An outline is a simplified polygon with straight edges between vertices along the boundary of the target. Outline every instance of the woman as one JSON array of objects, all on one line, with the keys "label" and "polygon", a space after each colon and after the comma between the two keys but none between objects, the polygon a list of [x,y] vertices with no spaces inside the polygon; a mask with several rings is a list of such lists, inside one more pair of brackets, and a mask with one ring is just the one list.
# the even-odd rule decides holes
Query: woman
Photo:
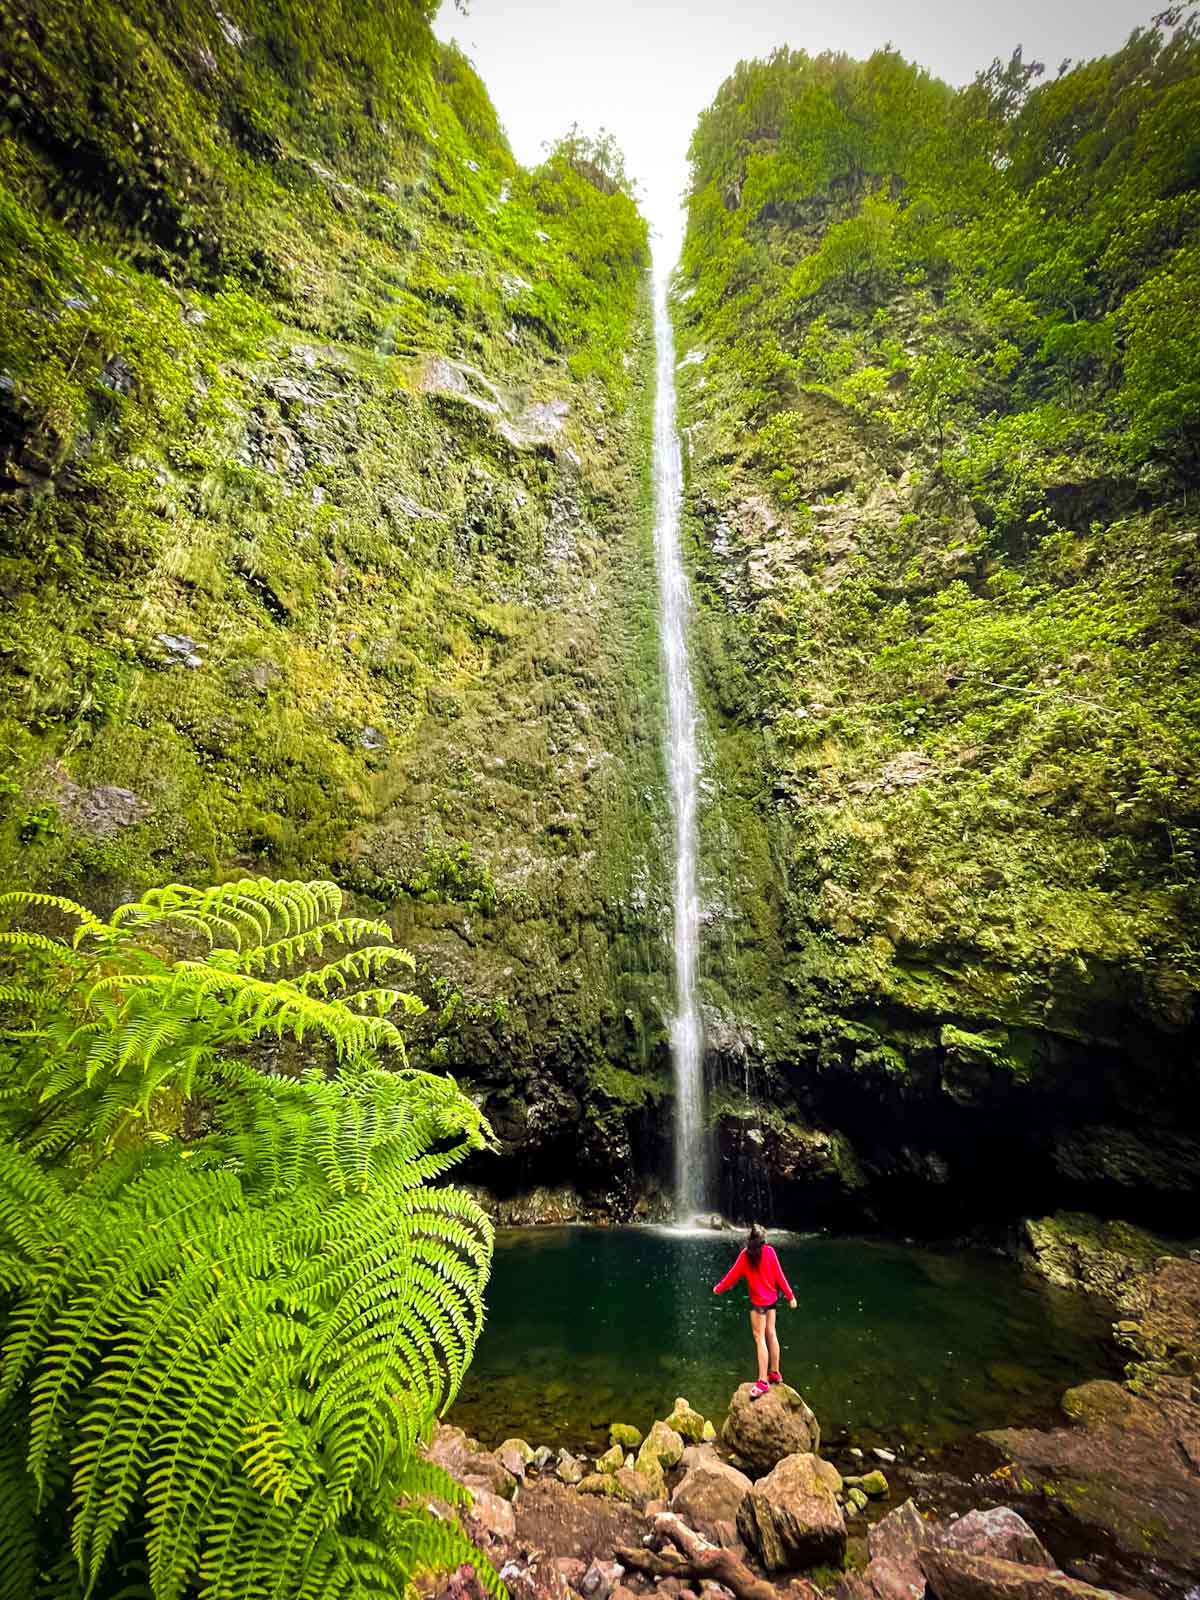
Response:
[{"label": "woman", "polygon": [[752,1390],[751,1399],[757,1399],[768,1392],[769,1385],[781,1382],[779,1342],[776,1333],[776,1304],[779,1291],[786,1295],[790,1308],[795,1309],[797,1303],[773,1248],[767,1244],[765,1232],[755,1223],[751,1228],[746,1243],[729,1272],[714,1287],[714,1294],[722,1294],[743,1277],[747,1280],[750,1299],[750,1322],[757,1353],[758,1379]]}]

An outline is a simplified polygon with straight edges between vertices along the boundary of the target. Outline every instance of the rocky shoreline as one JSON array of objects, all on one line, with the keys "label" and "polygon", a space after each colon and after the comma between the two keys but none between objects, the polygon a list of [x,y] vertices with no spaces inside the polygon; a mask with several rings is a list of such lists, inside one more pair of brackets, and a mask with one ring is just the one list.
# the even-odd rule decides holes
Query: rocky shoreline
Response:
[{"label": "rocky shoreline", "polygon": [[[608,1448],[593,1459],[512,1438],[490,1451],[458,1428],[439,1425],[427,1453],[474,1497],[467,1509],[435,1504],[440,1516],[457,1516],[517,1600],[638,1600],[652,1593],[668,1600],[819,1600],[1092,1600],[1101,1594],[1182,1600],[1200,1595],[1200,1258],[1157,1253],[1158,1241],[1127,1226],[1067,1215],[1024,1225],[1027,1265],[1053,1281],[1106,1297],[1117,1313],[1113,1334],[1128,1361],[1123,1382],[1093,1380],[1065,1392],[1061,1419],[1043,1427],[997,1429],[945,1450],[908,1460],[900,1452],[822,1445],[821,1426],[801,1395],[785,1383],[753,1402],[748,1383],[735,1392],[720,1428],[681,1398],[644,1432],[626,1421],[611,1424]],[[425,1584],[430,1600],[479,1600],[484,1591],[470,1566]]]}]

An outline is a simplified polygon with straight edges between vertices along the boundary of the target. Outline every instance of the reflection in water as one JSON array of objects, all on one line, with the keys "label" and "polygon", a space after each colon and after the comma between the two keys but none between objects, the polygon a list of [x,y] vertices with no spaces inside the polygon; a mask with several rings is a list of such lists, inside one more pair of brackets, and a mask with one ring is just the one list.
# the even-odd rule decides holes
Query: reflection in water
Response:
[{"label": "reflection in water", "polygon": [[[892,1244],[775,1234],[771,1237],[798,1295],[799,1309],[778,1314],[784,1374],[810,1401],[828,1434],[847,1427],[862,1440],[933,1442],[1045,1410],[1073,1383],[1111,1371],[1107,1319],[1094,1305],[1026,1277],[1008,1262],[984,1255],[939,1253]],[[598,1441],[611,1420],[626,1420],[644,1427],[682,1395],[718,1421],[734,1385],[754,1375],[744,1288],[718,1298],[710,1290],[740,1248],[741,1237],[651,1229],[557,1228],[501,1234],[488,1295],[489,1322],[451,1418],[493,1445],[513,1433],[538,1443]]]}]

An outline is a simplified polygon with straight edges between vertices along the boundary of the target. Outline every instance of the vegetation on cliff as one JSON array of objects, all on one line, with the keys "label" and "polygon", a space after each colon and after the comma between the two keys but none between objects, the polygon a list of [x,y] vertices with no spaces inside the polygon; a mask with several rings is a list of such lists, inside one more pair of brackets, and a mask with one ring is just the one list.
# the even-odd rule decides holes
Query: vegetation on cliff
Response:
[{"label": "vegetation on cliff", "polygon": [[[1171,1120],[1192,1099],[1183,1064],[1195,1017],[1198,799],[1195,486],[1200,468],[1200,37],[1195,14],[1176,11],[1137,33],[1113,57],[1065,68],[1049,82],[1018,52],[957,93],[887,49],[864,62],[785,51],[738,67],[701,118],[691,146],[692,179],[678,311],[690,478],[690,525],[701,603],[699,652],[713,714],[720,794],[709,829],[721,860],[741,862],[715,889],[728,915],[709,995],[766,1062],[799,1064],[792,1089],[833,1076],[890,1097],[921,1080],[950,1105],[1066,1075],[1075,1120],[1097,1120],[1124,1062],[1154,1063],[1153,1093],[1124,1092],[1131,1121]],[[1184,1136],[1166,1187],[1191,1187],[1200,1171]]]},{"label": "vegetation on cliff", "polygon": [[199,882],[251,870],[332,878],[393,922],[419,959],[428,1011],[413,1049],[479,1075],[513,1147],[540,1106],[542,1142],[562,1128],[575,1160],[581,1096],[602,1145],[615,1099],[600,1087],[610,1066],[649,1057],[639,1023],[659,982],[656,766],[652,570],[642,470],[646,229],[606,146],[572,132],[531,172],[516,166],[481,82],[458,51],[433,40],[428,3],[328,8],[254,0],[225,5],[4,0],[0,171],[0,490],[6,527],[0,577],[0,869],[16,884],[57,887],[107,905],[167,875]]}]

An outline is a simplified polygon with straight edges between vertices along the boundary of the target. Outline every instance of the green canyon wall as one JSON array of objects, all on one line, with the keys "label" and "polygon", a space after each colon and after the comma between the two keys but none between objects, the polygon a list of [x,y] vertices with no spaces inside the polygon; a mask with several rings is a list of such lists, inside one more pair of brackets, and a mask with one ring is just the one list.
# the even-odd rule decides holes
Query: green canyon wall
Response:
[{"label": "green canyon wall", "polygon": [[433,5],[109,4],[4,1],[0,165],[0,870],[12,886],[58,889],[107,906],[154,882],[252,874],[334,878],[362,911],[385,911],[415,957],[429,1010],[413,1030],[413,1060],[448,1066],[483,1099],[507,1154],[480,1176],[511,1188],[568,1176],[619,1209],[631,1202],[630,1131],[649,1124],[661,1089],[664,865],[647,423],[652,371],[645,226],[606,147],[569,137],[533,172],[516,166],[483,87],[463,57],[431,36]]},{"label": "green canyon wall", "polygon": [[1136,33],[1123,51],[1042,82],[1018,54],[957,93],[885,49],[864,62],[786,52],[738,67],[701,118],[693,139],[687,238],[676,297],[698,668],[708,701],[712,803],[707,819],[708,1028],[721,1059],[714,1111],[726,1163],[751,1200],[794,1218],[1002,1215],[1065,1194],[1120,1214],[1143,1211],[1186,1232],[1200,1178],[1196,1076],[1198,471],[1200,467],[1200,44],[1193,21]]}]

